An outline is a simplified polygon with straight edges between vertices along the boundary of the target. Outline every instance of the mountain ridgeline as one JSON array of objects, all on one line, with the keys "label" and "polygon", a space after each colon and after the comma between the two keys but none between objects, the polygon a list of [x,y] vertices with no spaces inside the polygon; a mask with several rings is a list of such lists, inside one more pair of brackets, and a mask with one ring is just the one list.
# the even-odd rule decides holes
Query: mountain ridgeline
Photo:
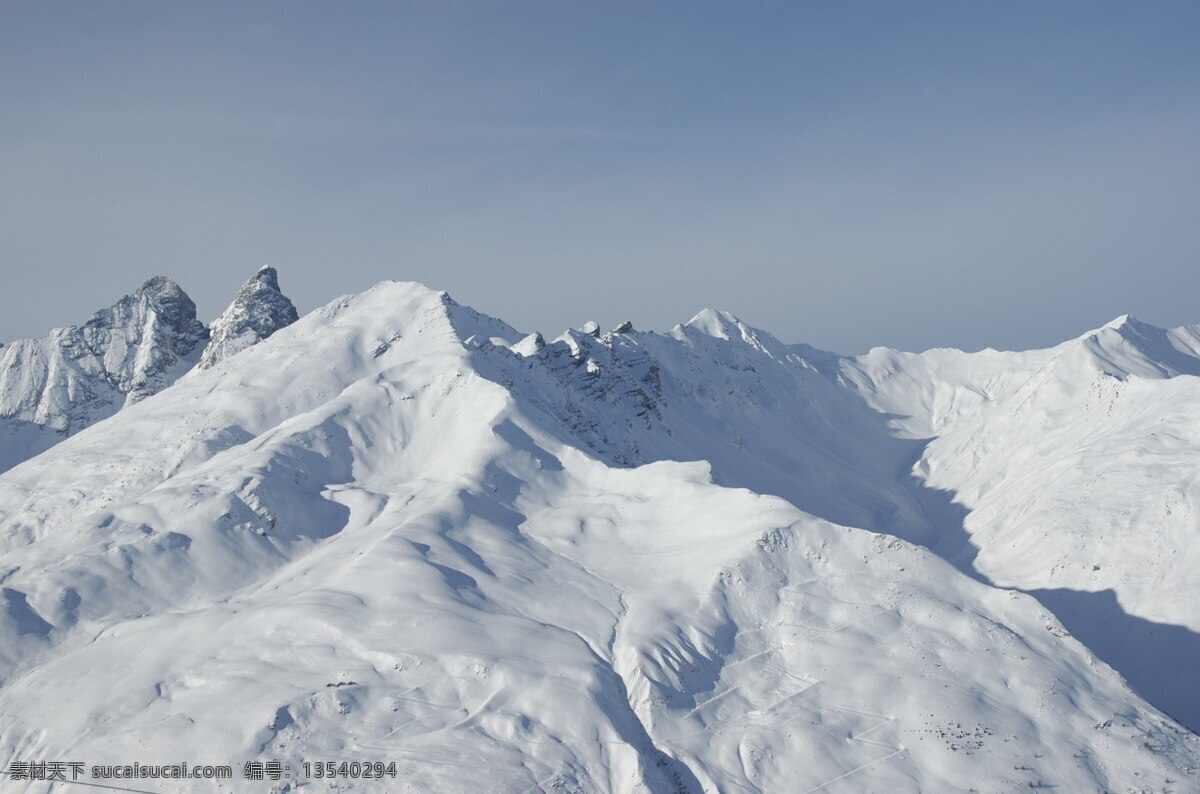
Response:
[{"label": "mountain ridgeline", "polygon": [[157,278],[86,325],[1,349],[6,438],[52,439],[3,449],[23,462],[0,475],[0,758],[178,759],[203,746],[216,761],[278,760],[299,771],[306,759],[337,757],[396,764],[397,778],[354,782],[354,790],[506,791],[639,792],[1200,790],[1200,607],[1200,327],[1160,329],[1127,316],[1045,351],[886,350],[845,357],[783,342],[725,312],[707,310],[663,333],[588,323],[552,338],[523,332],[418,284],[386,282],[298,317],[266,268],[208,328],[176,285]]}]

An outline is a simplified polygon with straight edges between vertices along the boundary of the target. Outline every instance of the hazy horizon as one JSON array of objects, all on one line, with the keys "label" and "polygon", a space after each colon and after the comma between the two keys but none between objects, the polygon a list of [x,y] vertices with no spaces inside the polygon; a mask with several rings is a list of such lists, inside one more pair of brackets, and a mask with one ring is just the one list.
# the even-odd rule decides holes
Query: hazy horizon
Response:
[{"label": "hazy horizon", "polygon": [[1021,349],[1053,345],[1128,312],[1160,327],[1200,322],[1192,291],[1200,258],[1200,6],[1184,3],[842,4],[420,3],[338,6],[327,3],[47,3],[6,5],[0,12],[0,275],[0,341],[45,335],[52,327],[81,322],[155,274],[171,276],[197,301],[201,318],[212,320],[259,265],[272,264],[301,313],[386,278],[420,281],[519,328],[553,334],[586,321],[664,330],[706,307],[725,309],[783,339],[850,354],[875,346]]}]

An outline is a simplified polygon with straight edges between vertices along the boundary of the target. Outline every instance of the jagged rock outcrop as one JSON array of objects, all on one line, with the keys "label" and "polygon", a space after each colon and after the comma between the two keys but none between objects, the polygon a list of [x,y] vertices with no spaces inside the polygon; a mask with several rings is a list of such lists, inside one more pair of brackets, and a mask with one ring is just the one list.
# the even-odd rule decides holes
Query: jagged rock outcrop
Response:
[{"label": "jagged rock outcrop", "polygon": [[274,267],[264,266],[244,284],[234,301],[211,326],[211,337],[197,367],[206,369],[270,336],[298,319],[298,313],[291,301],[280,291],[277,272]]},{"label": "jagged rock outcrop", "polygon": [[208,367],[265,338],[297,319],[297,311],[289,299],[280,293],[275,268],[263,267],[242,288],[233,302],[210,328],[197,319],[195,302],[173,280],[157,275],[107,309],[98,312],[83,325],[55,329],[43,339],[18,340],[0,347],[0,473],[129,405],[161,391],[197,366]]},{"label": "jagged rock outcrop", "polygon": [[43,339],[16,341],[0,349],[0,417],[14,419],[70,434],[119,410],[126,402],[136,402],[165,388],[194,363],[193,354],[208,335],[205,325],[196,318],[196,305],[174,281],[158,275],[110,307],[97,313],[83,325],[56,329]]}]

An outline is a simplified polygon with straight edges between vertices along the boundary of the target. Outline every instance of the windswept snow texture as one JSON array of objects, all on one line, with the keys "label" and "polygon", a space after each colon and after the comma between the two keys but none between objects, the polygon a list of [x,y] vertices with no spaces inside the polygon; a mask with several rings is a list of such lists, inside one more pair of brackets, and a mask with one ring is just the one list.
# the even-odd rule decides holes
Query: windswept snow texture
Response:
[{"label": "windswept snow texture", "polygon": [[[903,354],[880,349],[856,359],[784,344],[724,313],[708,311],[665,334],[587,326],[552,340],[525,334],[416,284],[387,283],[331,303],[0,476],[0,758],[241,764],[250,759],[396,761],[398,779],[342,786],[352,790],[655,792],[1056,791],[1183,791],[1200,789],[1200,739],[1176,721],[1189,719],[1188,638],[1200,629],[1196,593],[1197,334],[1122,322],[1046,352]],[[1152,665],[1135,647],[1117,659],[1095,617],[1124,632],[1135,621],[1176,630],[1156,666],[1179,673],[1159,691],[1105,664]],[[270,784],[156,783],[155,790],[250,791]]]},{"label": "windswept snow texture", "polygon": [[265,265],[242,287],[234,301],[211,326],[211,338],[201,357],[198,367],[205,369],[234,354],[257,343],[298,319],[298,314],[292,302],[280,291],[277,272],[274,268]]}]

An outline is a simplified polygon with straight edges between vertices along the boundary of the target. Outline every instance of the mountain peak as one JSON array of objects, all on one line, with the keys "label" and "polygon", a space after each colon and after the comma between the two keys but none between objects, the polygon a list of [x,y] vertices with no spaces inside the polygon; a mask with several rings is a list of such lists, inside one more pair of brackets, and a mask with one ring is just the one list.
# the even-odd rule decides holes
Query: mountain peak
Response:
[{"label": "mountain peak", "polygon": [[263,265],[256,273],[253,279],[262,283],[267,287],[276,291],[280,290],[278,279],[278,274],[277,269],[269,265]]},{"label": "mountain peak", "polygon": [[136,290],[134,294],[171,295],[186,295],[178,284],[174,280],[169,277],[161,275],[157,275],[149,278]]},{"label": "mountain peak", "polygon": [[1119,316],[1097,329],[1086,334],[1081,338],[1086,338],[1107,331],[1114,331],[1124,337],[1135,336],[1141,337],[1150,336],[1159,336],[1168,333],[1168,329],[1148,323],[1131,314],[1126,313]]},{"label": "mountain peak", "polygon": [[[107,308],[96,312],[84,324],[55,329],[42,339],[19,340],[4,348],[0,361],[0,416],[23,424],[31,445],[12,444],[0,458],[0,472],[57,440],[118,411],[124,404],[136,402],[164,389],[173,382],[183,368],[190,367],[201,342],[207,337],[207,329],[196,317],[196,304],[173,279],[154,276]],[[41,436],[43,428],[56,436]]]},{"label": "mountain peak", "polygon": [[1106,329],[1119,330],[1128,328],[1131,329],[1136,329],[1147,326],[1131,314],[1126,313],[1119,316],[1102,326],[1100,330]]},{"label": "mountain peak", "polygon": [[187,293],[171,278],[164,276],[153,276],[133,293],[125,297],[110,309],[97,313],[85,328],[96,323],[107,324],[112,313],[121,311],[121,307],[131,304],[143,302],[154,311],[158,319],[165,323],[165,329],[174,339],[171,345],[177,354],[184,354],[193,348],[197,341],[205,336],[205,329],[196,316],[196,305]]},{"label": "mountain peak", "polygon": [[1200,357],[1194,343],[1194,338],[1186,328],[1169,330],[1143,322],[1129,314],[1123,314],[1100,328],[1088,333],[1076,340],[1104,372],[1123,377],[1130,374],[1150,378],[1174,377],[1179,374],[1200,375]]},{"label": "mountain peak", "polygon": [[293,304],[280,290],[277,269],[265,264],[242,286],[233,302],[211,326],[211,338],[197,367],[205,369],[270,336],[298,319],[298,313]]},{"label": "mountain peak", "polygon": [[710,336],[725,339],[731,338],[730,333],[731,327],[735,328],[742,325],[741,321],[730,312],[717,310],[710,308],[704,308],[687,321],[684,325]]}]

